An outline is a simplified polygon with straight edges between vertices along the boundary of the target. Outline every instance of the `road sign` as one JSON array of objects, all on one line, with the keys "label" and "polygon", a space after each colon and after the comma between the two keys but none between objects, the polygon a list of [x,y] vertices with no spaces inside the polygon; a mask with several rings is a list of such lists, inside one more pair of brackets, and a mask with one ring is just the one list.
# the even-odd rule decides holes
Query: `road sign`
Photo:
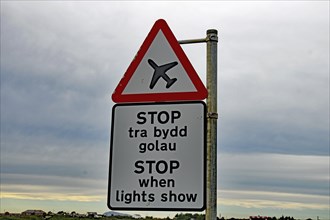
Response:
[{"label": "road sign", "polygon": [[118,104],[113,107],[112,116],[110,166],[109,172],[108,205],[110,209],[117,210],[176,210],[201,211],[205,209],[206,171],[206,107],[204,102],[200,101],[188,102],[151,103],[131,104]]},{"label": "road sign", "polygon": [[182,49],[174,35],[165,21],[161,19],[156,21],[146,38],[136,56],[128,68],[126,72],[116,88],[112,96],[113,101],[118,103],[129,102],[144,102],[165,101],[202,100],[207,97],[207,91],[201,80]]}]

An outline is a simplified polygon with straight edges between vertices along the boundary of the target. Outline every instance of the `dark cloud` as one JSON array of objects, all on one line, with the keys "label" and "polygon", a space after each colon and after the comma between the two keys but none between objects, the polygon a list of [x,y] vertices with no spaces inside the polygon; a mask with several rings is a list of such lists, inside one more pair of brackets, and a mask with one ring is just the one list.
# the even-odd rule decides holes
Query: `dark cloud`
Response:
[{"label": "dark cloud", "polygon": [[219,189],[226,190],[257,191],[289,193],[326,196],[328,194],[329,168],[327,165],[330,159],[326,156],[308,156],[294,155],[272,154],[219,154],[218,163],[219,174],[218,177],[218,185]]}]

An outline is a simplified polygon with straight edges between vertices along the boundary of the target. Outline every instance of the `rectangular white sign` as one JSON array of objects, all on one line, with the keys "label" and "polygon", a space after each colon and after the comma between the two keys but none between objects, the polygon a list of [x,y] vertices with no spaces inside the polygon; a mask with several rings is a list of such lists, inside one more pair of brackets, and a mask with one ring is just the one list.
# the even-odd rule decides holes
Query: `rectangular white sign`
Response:
[{"label": "rectangular white sign", "polygon": [[118,104],[113,107],[112,114],[111,139],[108,202],[108,208],[115,210],[176,210],[201,211],[205,209],[206,170],[206,107],[204,102],[198,101],[194,102],[156,103],[132,104]]}]

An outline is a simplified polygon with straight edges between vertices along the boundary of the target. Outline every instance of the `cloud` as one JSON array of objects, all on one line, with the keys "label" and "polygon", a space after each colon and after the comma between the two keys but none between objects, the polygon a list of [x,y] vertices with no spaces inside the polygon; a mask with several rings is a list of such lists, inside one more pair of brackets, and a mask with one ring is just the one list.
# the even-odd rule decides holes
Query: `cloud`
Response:
[{"label": "cloud", "polygon": [[[220,149],[227,152],[253,152],[324,155],[329,154],[329,125],[329,49],[329,23],[328,18],[329,14],[321,4],[299,4],[292,2],[288,4],[252,4],[248,2],[243,4],[237,4],[237,16],[233,16],[232,20],[224,20],[221,27],[219,45],[219,133]],[[253,14],[254,6],[260,9]],[[291,6],[295,8],[293,14]]]},{"label": "cloud", "polygon": [[329,211],[329,156],[286,155],[288,154],[239,154],[235,153],[231,154],[219,152],[218,157],[218,190],[217,194],[218,214],[220,213],[224,216],[230,216],[243,217],[260,215],[281,217],[280,215],[294,216],[296,218],[302,218],[317,216],[327,219]]},{"label": "cloud", "polygon": [[312,156],[296,155],[274,154],[218,154],[218,188],[225,190],[232,190],[263,191],[283,193],[291,193],[311,195],[329,195],[328,184],[330,179],[329,174],[329,156]]},{"label": "cloud", "polygon": [[[101,141],[82,139],[78,140],[70,138],[62,138],[54,137],[51,135],[41,135],[41,137],[22,135],[18,133],[14,136],[6,137],[1,149],[1,154],[7,156],[2,158],[1,167],[1,173],[14,174],[49,175],[59,177],[76,177],[93,178],[106,180],[108,174],[109,152],[109,145],[108,141]],[[24,178],[19,181],[24,183]],[[16,141],[17,137],[21,142]]]},{"label": "cloud", "polygon": [[66,200],[79,202],[96,201],[104,200],[106,195],[106,181],[84,177],[86,178],[68,177],[61,177],[60,180],[57,176],[35,175],[28,173],[30,174],[3,174],[2,177],[4,180],[2,183],[2,198],[11,199],[24,199],[47,200],[57,200],[62,201]]},{"label": "cloud", "polygon": [[279,218],[281,215],[288,216],[294,216],[294,218],[303,219],[307,217],[318,216],[323,219],[327,219],[329,211],[328,196],[311,195],[291,193],[282,193],[266,191],[244,191],[218,190],[218,195],[217,199],[218,207],[218,215],[230,217],[234,216],[237,217],[245,218],[249,216],[255,216],[259,215],[264,216],[275,216]]},{"label": "cloud", "polygon": [[[73,130],[87,130],[81,134],[86,135],[90,130],[105,131],[110,125],[104,124],[100,127],[101,122],[110,122],[103,119],[109,118],[111,86],[111,74],[108,74],[111,60],[106,61],[106,56],[100,48],[95,43],[89,41],[89,39],[79,37],[89,31],[83,28],[73,31],[66,29],[74,26],[79,27],[77,17],[73,16],[67,25],[59,25],[53,13],[61,8],[55,7],[51,17],[46,13],[49,8],[38,10],[32,7],[30,13],[26,13],[21,4],[14,7],[7,7],[2,18],[2,56],[1,64],[2,94],[1,99],[3,104],[2,111],[2,116],[4,131],[8,129],[32,130],[39,130],[53,132],[69,133]],[[14,17],[11,11],[19,10]],[[97,37],[102,34],[95,34],[90,37]],[[71,15],[72,10],[66,12]],[[31,7],[23,4],[24,7]]]},{"label": "cloud", "polygon": [[[231,206],[237,206],[247,208],[252,208],[263,209],[267,208],[278,209],[289,209],[302,210],[306,209],[327,210],[329,209],[327,202],[327,196],[312,196],[296,194],[284,193],[263,192],[257,191],[219,191],[218,194],[218,204],[222,205]],[[229,198],[234,196],[239,198]]]},{"label": "cloud", "polygon": [[100,197],[96,196],[75,195],[65,194],[55,193],[57,194],[52,194],[43,192],[39,193],[19,193],[15,192],[13,193],[9,193],[5,192],[2,196],[2,198],[11,199],[30,200],[47,200],[66,201],[85,202],[90,202],[101,201]]},{"label": "cloud", "polygon": [[[327,83],[329,69],[327,45],[329,33],[327,26],[326,12],[320,4],[301,4],[225,3],[226,8],[218,7],[218,3],[206,3],[210,6],[210,14],[220,14],[204,24],[188,22],[185,26],[185,32],[181,31],[183,23],[173,22],[174,17],[184,17],[178,14],[168,20],[178,38],[204,37],[206,24],[216,28],[221,24],[219,35],[219,139],[223,150],[231,152],[259,152],[324,155],[329,153],[327,146],[329,139],[328,135],[329,87]],[[60,4],[53,2],[31,4],[19,3],[5,4],[2,16],[2,47],[2,81],[3,125],[7,128],[59,132],[58,136],[81,134],[80,138],[91,133],[99,133],[110,128],[103,119],[108,118],[112,103],[110,97],[112,91],[137,51],[152,24],[147,25],[126,19],[114,19],[115,15],[123,14],[132,16],[147,10],[144,18],[155,16],[149,7],[170,8],[171,4],[167,3],[155,4],[134,4],[130,6],[126,3],[97,4],[93,7],[88,3],[76,5],[71,3]],[[205,59],[199,58],[205,56],[205,45],[184,47],[201,77],[205,82]],[[186,18],[199,7],[199,3],[192,3],[191,7],[186,8]],[[58,13],[67,21],[65,25],[59,23],[57,19]],[[299,8],[293,17],[290,12],[292,6]],[[286,15],[279,18],[276,14],[278,10]],[[234,17],[231,8],[240,13]],[[305,10],[311,6],[314,10]],[[260,9],[257,14],[255,7]],[[106,16],[111,11],[112,16]],[[127,28],[120,28],[125,24]],[[275,26],[280,28],[275,31]],[[181,4],[186,7],[186,3]]]}]

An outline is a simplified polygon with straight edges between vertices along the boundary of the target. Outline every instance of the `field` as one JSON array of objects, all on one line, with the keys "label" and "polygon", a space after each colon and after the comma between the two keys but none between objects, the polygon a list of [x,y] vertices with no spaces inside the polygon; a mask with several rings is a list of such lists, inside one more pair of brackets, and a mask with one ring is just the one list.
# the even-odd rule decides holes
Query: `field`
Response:
[{"label": "field", "polygon": [[62,215],[58,216],[52,216],[50,219],[48,216],[44,217],[40,216],[23,216],[19,215],[13,216],[8,216],[2,215],[4,216],[0,216],[0,220],[95,220],[99,219],[106,220],[131,220],[135,218],[127,217],[115,216],[111,217],[93,218],[84,217],[84,218],[79,217],[75,217],[63,216]]},{"label": "field", "polygon": [[[102,216],[96,217],[86,217],[88,216],[80,217],[75,217],[63,215],[55,215],[57,214],[50,216],[49,215],[43,216],[38,216],[34,215],[26,216],[18,214],[14,214],[8,215],[0,214],[0,220],[135,220],[138,218],[134,218],[129,216],[121,216],[101,217]],[[137,219],[144,220],[171,220],[168,218],[159,218],[148,216],[144,218],[139,218]],[[179,214],[174,218],[177,220],[182,220],[191,219],[190,217],[180,214]],[[194,219],[199,220],[201,219],[199,215],[198,214],[198,218],[196,214],[196,218]]]},{"label": "field", "polygon": [[[66,215],[58,215],[54,214],[50,216],[50,215],[41,216],[31,215],[27,216],[18,214],[10,214],[8,215],[0,214],[0,220],[134,220],[138,218],[131,217],[127,216],[123,216],[101,217],[102,216],[94,217],[88,217],[86,216],[74,217]],[[172,219],[177,220],[190,220],[192,219],[197,220],[204,220],[204,215],[194,214],[184,214],[180,213],[182,214],[178,214]],[[150,216],[146,216],[145,218],[139,218],[137,219],[144,220],[170,220],[170,218],[158,218]]]}]

